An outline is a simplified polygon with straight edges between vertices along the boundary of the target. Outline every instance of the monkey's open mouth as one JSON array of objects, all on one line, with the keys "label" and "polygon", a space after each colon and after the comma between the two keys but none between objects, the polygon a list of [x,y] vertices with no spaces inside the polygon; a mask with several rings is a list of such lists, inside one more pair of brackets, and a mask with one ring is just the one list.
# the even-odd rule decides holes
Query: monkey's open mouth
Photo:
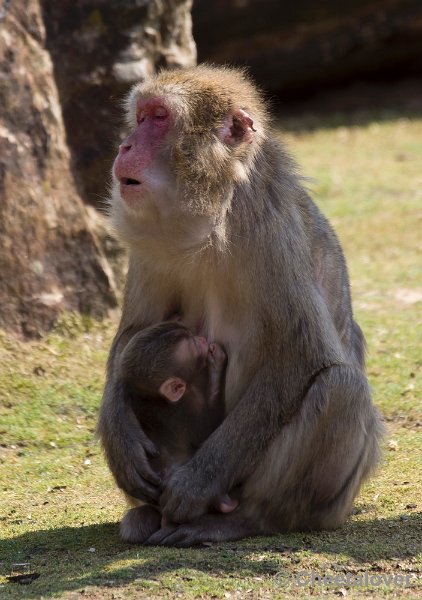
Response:
[{"label": "monkey's open mouth", "polygon": [[127,185],[140,185],[141,182],[135,179],[129,178],[122,178],[121,181],[122,184]]}]

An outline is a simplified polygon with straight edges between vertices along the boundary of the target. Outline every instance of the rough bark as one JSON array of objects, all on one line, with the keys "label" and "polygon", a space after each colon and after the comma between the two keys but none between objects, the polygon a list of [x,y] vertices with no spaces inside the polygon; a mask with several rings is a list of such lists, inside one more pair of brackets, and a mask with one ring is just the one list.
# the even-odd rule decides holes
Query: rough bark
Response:
[{"label": "rough bark", "polygon": [[42,0],[44,19],[47,30],[47,44],[53,58],[56,80],[59,91],[69,146],[80,192],[85,201],[100,208],[107,194],[108,174],[117,145],[121,114],[120,101],[133,83],[144,79],[156,71],[157,67],[174,68],[196,64],[196,51],[192,36],[191,21],[191,0],[135,0],[128,2],[120,0]]},{"label": "rough bark", "polygon": [[50,58],[44,46],[45,34],[38,0],[21,0],[11,3],[10,8],[0,24],[0,326],[26,336],[35,336],[50,328],[60,313],[66,309],[103,316],[108,308],[117,305],[110,269],[102,255],[95,237],[88,227],[85,209],[74,184],[60,106]]},{"label": "rough bark", "polygon": [[319,87],[344,83],[359,78],[385,77],[422,74],[422,5],[420,0],[329,0],[322,2],[307,0],[292,3],[275,0],[195,0],[193,11],[194,36],[197,44],[199,61],[247,65],[254,78],[267,89],[284,96],[312,91]]}]

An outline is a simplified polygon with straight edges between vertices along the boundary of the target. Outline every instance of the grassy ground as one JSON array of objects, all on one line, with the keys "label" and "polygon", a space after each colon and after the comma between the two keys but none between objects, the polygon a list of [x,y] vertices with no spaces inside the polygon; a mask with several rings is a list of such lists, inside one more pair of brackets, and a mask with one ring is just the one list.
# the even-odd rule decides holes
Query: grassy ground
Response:
[{"label": "grassy ground", "polygon": [[[138,598],[157,597],[254,598],[346,596],[351,598],[418,597],[422,595],[421,543],[422,539],[421,384],[422,353],[416,324],[421,317],[422,283],[420,268],[422,181],[422,120],[395,114],[354,115],[352,126],[345,119],[305,117],[285,122],[287,142],[310,177],[314,197],[336,227],[349,262],[355,311],[368,339],[368,370],[375,401],[386,417],[389,432],[385,444],[385,462],[376,478],[366,485],[356,502],[356,513],[340,531],[261,538],[191,550],[128,547],[119,540],[117,525],[125,504],[115,489],[93,435],[107,353],[115,323],[96,324],[68,317],[42,342],[21,344],[3,334],[0,338],[0,421],[1,560],[0,598]],[[7,575],[33,573],[40,576],[27,586],[7,580]],[[338,577],[335,583],[311,581],[313,575]],[[363,578],[358,586],[345,582],[349,573]]]}]

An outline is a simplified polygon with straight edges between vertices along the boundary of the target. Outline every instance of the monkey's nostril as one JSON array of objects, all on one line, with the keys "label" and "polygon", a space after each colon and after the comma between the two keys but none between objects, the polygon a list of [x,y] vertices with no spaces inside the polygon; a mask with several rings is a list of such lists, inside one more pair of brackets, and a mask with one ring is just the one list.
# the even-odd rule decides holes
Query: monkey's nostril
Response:
[{"label": "monkey's nostril", "polygon": [[132,146],[132,145],[126,142],[124,142],[119,145],[119,151],[121,152],[125,152],[129,150]]},{"label": "monkey's nostril", "polygon": [[139,185],[141,182],[135,179],[129,178],[122,178],[121,181],[124,185]]}]

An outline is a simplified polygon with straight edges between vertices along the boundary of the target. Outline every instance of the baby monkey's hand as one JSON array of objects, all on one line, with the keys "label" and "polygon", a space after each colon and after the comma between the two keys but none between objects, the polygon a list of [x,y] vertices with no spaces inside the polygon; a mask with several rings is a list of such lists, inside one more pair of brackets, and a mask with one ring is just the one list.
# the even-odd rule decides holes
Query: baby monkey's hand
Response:
[{"label": "baby monkey's hand", "polygon": [[215,368],[219,370],[225,367],[227,362],[227,355],[224,349],[220,344],[214,342],[209,345],[208,362],[210,368]]},{"label": "baby monkey's hand", "polygon": [[208,367],[208,377],[209,381],[208,386],[209,398],[210,402],[216,401],[220,396],[223,386],[223,382],[227,360],[227,355],[222,346],[216,343],[210,343],[207,359]]}]

